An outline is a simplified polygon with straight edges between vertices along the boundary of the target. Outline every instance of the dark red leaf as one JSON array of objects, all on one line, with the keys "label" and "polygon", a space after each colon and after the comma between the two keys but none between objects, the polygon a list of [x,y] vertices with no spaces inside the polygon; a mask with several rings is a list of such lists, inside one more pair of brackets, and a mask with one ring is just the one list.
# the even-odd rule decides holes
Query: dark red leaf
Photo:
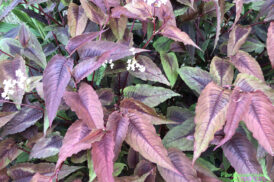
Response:
[{"label": "dark red leaf", "polygon": [[[267,51],[272,67],[273,70],[274,68],[274,50],[273,52],[274,46],[274,22],[272,21],[269,26],[267,36]],[[272,8],[273,10],[273,7]]]}]

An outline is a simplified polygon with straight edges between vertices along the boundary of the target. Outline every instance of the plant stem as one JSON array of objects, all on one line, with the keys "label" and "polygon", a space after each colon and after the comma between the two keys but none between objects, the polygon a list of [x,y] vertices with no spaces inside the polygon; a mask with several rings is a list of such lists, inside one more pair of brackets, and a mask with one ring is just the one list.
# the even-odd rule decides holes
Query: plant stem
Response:
[{"label": "plant stem", "polygon": [[0,49],[0,52],[12,58],[15,58],[13,56],[7,53]]}]

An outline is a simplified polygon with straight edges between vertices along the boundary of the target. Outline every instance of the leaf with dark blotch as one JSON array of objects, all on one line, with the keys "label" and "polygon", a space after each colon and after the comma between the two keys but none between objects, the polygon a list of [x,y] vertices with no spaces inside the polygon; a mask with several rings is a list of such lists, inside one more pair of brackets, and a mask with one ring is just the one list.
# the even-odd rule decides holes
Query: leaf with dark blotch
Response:
[{"label": "leaf with dark blotch", "polygon": [[23,47],[26,47],[30,39],[30,36],[29,31],[26,26],[27,25],[22,24],[20,27],[18,35],[18,38],[20,42]]},{"label": "leaf with dark blotch", "polygon": [[67,44],[65,48],[71,56],[75,51],[83,46],[88,43],[88,42],[93,40],[102,33],[104,32],[102,31],[98,31],[100,32],[83,33],[85,34],[78,35],[70,39]]},{"label": "leaf with dark blotch", "polygon": [[60,55],[54,55],[56,56],[52,57],[45,70],[44,69],[43,78],[43,89],[45,104],[47,110],[49,122],[50,126],[51,126],[54,119],[58,110],[60,103],[71,77],[70,73],[73,66],[73,60],[71,59],[67,59],[64,57]]},{"label": "leaf with dark blotch", "polygon": [[243,118],[247,111],[246,107],[247,108],[249,106],[251,97],[250,93],[242,92],[239,87],[236,87],[232,92],[228,107],[228,109],[226,118],[227,120],[224,129],[225,136],[215,148],[215,149],[219,147],[225,143],[232,138],[232,137],[235,133],[239,123]]},{"label": "leaf with dark blotch", "polygon": [[215,81],[221,86],[227,85],[231,85],[234,75],[234,69],[232,65],[226,60],[215,56],[212,60],[210,66],[210,73],[212,76],[214,81]]},{"label": "leaf with dark blotch", "polygon": [[[50,176],[54,175],[55,167],[56,166],[52,163],[40,163],[36,164],[30,163],[20,163],[13,166],[8,169],[8,174],[12,179],[13,181],[18,182],[27,182],[31,181],[32,177],[37,173],[39,173],[44,176]],[[81,166],[71,166],[63,165],[61,169],[58,174],[58,180],[59,180],[64,178],[70,174],[82,168]],[[51,180],[55,181],[55,177]]]},{"label": "leaf with dark blotch", "polygon": [[[267,38],[267,43],[265,44],[267,44],[266,48],[267,46],[267,51],[272,67],[273,70],[274,68],[274,50],[273,52],[274,46],[274,22],[271,22],[268,29]],[[274,9],[273,6],[272,9]]]},{"label": "leaf with dark blotch", "polygon": [[186,155],[177,149],[176,149],[170,148],[172,149],[168,149],[168,156],[176,169],[180,172],[179,173],[175,173],[172,171],[168,169],[158,166],[158,169],[161,175],[166,181],[179,182],[190,182],[188,181],[195,182],[201,182],[201,181],[197,176],[196,170],[193,168],[190,160]]},{"label": "leaf with dark blotch", "polygon": [[14,139],[12,138],[7,138],[4,140],[0,141],[0,170],[4,168],[11,162],[15,159],[17,158],[17,157],[22,151],[17,148],[17,145]]},{"label": "leaf with dark blotch", "polygon": [[109,23],[110,23],[110,27],[113,33],[118,40],[124,39],[123,38],[126,28],[127,22],[128,22],[128,18],[124,16],[119,17],[121,18],[110,18]]},{"label": "leaf with dark blotch", "polygon": [[93,143],[100,140],[102,137],[104,133],[100,130],[90,130],[86,124],[82,121],[78,120],[72,124],[67,131],[63,140],[61,150],[60,148],[59,157],[56,165],[56,169],[58,169],[61,165],[66,159],[66,158],[70,157],[74,154],[76,154],[81,151],[84,150],[90,149]]},{"label": "leaf with dark blotch", "polygon": [[123,15],[126,17],[140,20],[141,21],[146,21],[153,18],[153,11],[152,7],[146,4],[145,2],[141,1],[137,1],[135,2],[127,3],[126,5],[122,7],[120,6],[116,7],[111,10],[111,16],[114,18],[119,18]]},{"label": "leaf with dark blotch", "polygon": [[0,128],[3,126],[13,118],[18,112],[0,112]]},{"label": "leaf with dark blotch", "polygon": [[152,86],[147,84],[138,84],[134,86],[129,86],[124,89],[124,94],[126,98],[133,98],[142,102],[150,107],[154,107],[167,100],[168,99],[169,99],[176,96],[180,96],[180,95],[172,91],[172,90],[161,87]]},{"label": "leaf with dark blotch", "polygon": [[257,90],[260,90],[266,94],[270,100],[274,103],[274,90],[263,81],[254,76],[247,74],[243,73],[239,73],[241,74],[238,74],[236,79],[234,83],[235,86],[240,87],[242,91],[247,92],[253,92]]},{"label": "leaf with dark blotch", "polygon": [[174,171],[175,173],[178,172],[174,167],[168,157],[167,151],[164,147],[162,143],[161,138],[158,136],[154,127],[144,115],[132,111],[127,114],[130,123],[128,127],[128,132],[126,137],[126,141],[133,149],[137,151],[146,159],[161,166],[170,170]]},{"label": "leaf with dark blotch", "polygon": [[83,120],[84,123],[91,129],[100,129],[104,128],[104,122],[103,118],[104,116],[102,106],[96,93],[92,87],[86,83],[82,83],[80,86],[78,93],[74,92],[65,92],[64,97],[66,103],[70,106],[72,111],[75,111],[79,119]]},{"label": "leaf with dark blotch", "polygon": [[162,141],[165,147],[168,148],[176,148],[181,150],[182,151],[193,151],[193,146],[194,142],[193,139],[189,138],[188,137],[188,136],[193,134],[195,126],[193,118],[190,118],[182,123],[182,124],[177,126],[173,128],[169,131],[167,133],[163,139]]},{"label": "leaf with dark blotch", "polygon": [[120,106],[121,110],[127,112],[127,110],[135,110],[135,111],[140,113],[146,116],[150,121],[153,125],[170,124],[178,124],[178,122],[174,121],[168,120],[162,116],[158,114],[157,113],[154,109],[137,100],[135,100],[131,98],[126,98],[121,101]]},{"label": "leaf with dark blotch", "polygon": [[40,158],[45,158],[56,155],[59,151],[62,145],[62,141],[63,137],[56,133],[57,134],[53,134],[50,136],[40,138],[33,147],[30,154],[30,159],[33,158],[37,158],[42,159]]},{"label": "leaf with dark blotch", "polygon": [[160,54],[161,60],[162,65],[166,75],[170,83],[170,84],[172,88],[175,84],[177,79],[178,74],[177,70],[179,69],[178,61],[176,56],[175,53],[171,52],[172,53],[162,53]]},{"label": "leaf with dark blotch", "polygon": [[212,78],[210,74],[200,68],[196,67],[195,68],[191,67],[181,67],[178,71],[179,74],[183,81],[193,90],[198,94],[200,94],[203,89],[205,88],[208,83],[212,81]]},{"label": "leaf with dark blotch", "polygon": [[136,59],[137,62],[142,65],[146,68],[144,72],[140,72],[140,71],[136,69],[135,71],[129,71],[131,75],[135,76],[136,77],[145,81],[148,81],[146,80],[162,83],[166,85],[170,86],[170,84],[166,78],[163,74],[162,72],[158,67],[149,57],[141,55],[139,55]]},{"label": "leaf with dark blotch", "polygon": [[227,55],[229,56],[231,56],[235,55],[240,48],[245,42],[248,36],[251,31],[251,27],[248,26],[244,27],[240,25],[236,25],[232,30],[229,35],[229,38],[227,48]]},{"label": "leaf with dark blotch", "polygon": [[[40,110],[33,108],[28,107],[24,107],[5,125],[2,129],[1,136],[3,137],[8,135],[17,133],[21,132],[25,130],[36,123],[38,120],[42,118],[43,114],[44,113]],[[36,106],[34,105],[33,105],[34,107]]]},{"label": "leaf with dark blotch", "polygon": [[[167,112],[166,117],[170,120],[178,122],[177,126],[178,125],[181,124],[185,121],[191,118],[194,118],[195,113],[187,109],[182,107],[172,106],[167,108]],[[168,125],[168,126],[170,129],[174,127],[175,126],[177,125]]]},{"label": "leaf with dark blotch", "polygon": [[260,145],[264,147],[264,148],[270,155],[274,156],[274,113],[274,107],[270,101],[267,97],[263,92],[258,90],[252,93],[250,93],[251,97],[251,102],[248,108],[246,109],[248,110],[243,119],[246,124],[247,128],[253,133],[254,138],[256,138]]},{"label": "leaf with dark blotch", "polygon": [[11,1],[11,2],[2,12],[1,10],[0,20],[1,22],[3,18],[5,18],[17,5],[23,0],[13,0],[15,1]]},{"label": "leaf with dark blotch", "polygon": [[240,18],[243,6],[244,0],[235,0],[236,6],[236,16],[233,24],[232,27],[233,28],[236,24]]},{"label": "leaf with dark blotch", "polygon": [[227,110],[230,97],[230,91],[222,88],[211,82],[206,87],[202,92],[198,100],[195,111],[196,115],[194,120],[196,125],[195,130],[194,138],[195,138],[194,146],[194,150],[193,163],[201,154],[203,152],[207,149],[210,142],[214,139],[214,135],[217,131],[221,129],[225,123]]},{"label": "leaf with dark blotch", "polygon": [[162,28],[161,34],[166,37],[167,37],[176,41],[182,42],[186,45],[191,45],[201,50],[191,39],[186,33],[182,31],[178,28],[176,27],[171,25],[167,25],[163,30]]},{"label": "leaf with dark blotch", "polygon": [[68,24],[71,37],[76,37],[74,36],[80,35],[84,32],[88,19],[86,15],[82,6],[78,6],[78,5],[74,3],[70,3],[69,5],[68,12]]},{"label": "leaf with dark blotch", "polygon": [[115,144],[114,141],[113,134],[111,131],[106,133],[105,134],[101,140],[96,142],[92,144],[92,152],[91,150],[93,163],[94,165],[94,169],[99,181],[102,182],[114,182],[113,171],[114,148]]},{"label": "leaf with dark blotch", "polygon": [[113,90],[110,88],[102,88],[96,91],[96,92],[99,98],[99,99],[103,106],[109,105],[113,102],[114,96]]},{"label": "leaf with dark blotch", "polygon": [[150,173],[147,177],[145,181],[146,182],[155,182],[156,174],[156,165],[146,160],[141,160],[137,165],[134,171],[134,175],[140,176],[140,177],[145,174],[150,172]]},{"label": "leaf with dark blotch", "polygon": [[224,154],[238,174],[254,174],[254,175],[241,178],[241,180],[248,181],[253,180],[257,181],[259,177],[255,176],[257,174],[262,174],[262,171],[260,165],[257,160],[256,157],[256,151],[253,146],[246,137],[238,133],[237,134],[233,136],[231,140],[230,140],[225,144],[222,147]]},{"label": "leaf with dark blotch", "polygon": [[83,8],[87,17],[93,22],[94,22],[100,25],[101,27],[104,23],[105,24],[107,17],[106,15],[101,9],[91,2],[86,0],[80,0],[81,4],[81,5]]},{"label": "leaf with dark blotch", "polygon": [[106,125],[107,130],[112,131],[114,141],[115,145],[114,148],[114,152],[115,158],[114,156],[114,161],[116,160],[120,152],[122,144],[126,137],[127,132],[129,123],[129,119],[121,113],[117,111],[113,112],[108,118],[107,127]]},{"label": "leaf with dark blotch", "polygon": [[236,55],[232,56],[231,56],[230,60],[234,65],[240,72],[249,74],[254,76],[258,78],[263,81],[264,81],[264,77],[260,66],[256,60],[247,53],[242,51],[239,51]]}]

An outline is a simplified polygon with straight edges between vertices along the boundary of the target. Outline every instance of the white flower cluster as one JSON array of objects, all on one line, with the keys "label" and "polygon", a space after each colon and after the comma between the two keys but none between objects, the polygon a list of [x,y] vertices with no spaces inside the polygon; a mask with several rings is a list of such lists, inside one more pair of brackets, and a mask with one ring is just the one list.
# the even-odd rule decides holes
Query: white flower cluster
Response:
[{"label": "white flower cluster", "polygon": [[145,72],[146,69],[145,66],[142,65],[138,63],[135,59],[135,58],[131,59],[128,59],[127,64],[128,62],[127,70],[130,70],[135,71],[136,67],[140,72]]},{"label": "white flower cluster", "polygon": [[9,96],[13,95],[15,93],[14,89],[16,85],[20,88],[23,89],[25,89],[25,84],[29,82],[29,80],[19,68],[18,70],[16,70],[15,74],[17,78],[16,80],[8,79],[10,80],[4,80],[3,85],[4,83],[4,92],[0,95],[5,99],[10,99]]},{"label": "white flower cluster", "polygon": [[107,60],[101,65],[104,67],[108,66],[106,65],[109,64],[111,69],[115,68],[114,67],[114,64],[112,59],[108,60]]},{"label": "white flower cluster", "polygon": [[[168,0],[144,0],[144,2],[150,6],[161,7],[162,4],[166,5],[164,4],[166,4]],[[134,3],[138,0],[133,0],[132,3]]]}]

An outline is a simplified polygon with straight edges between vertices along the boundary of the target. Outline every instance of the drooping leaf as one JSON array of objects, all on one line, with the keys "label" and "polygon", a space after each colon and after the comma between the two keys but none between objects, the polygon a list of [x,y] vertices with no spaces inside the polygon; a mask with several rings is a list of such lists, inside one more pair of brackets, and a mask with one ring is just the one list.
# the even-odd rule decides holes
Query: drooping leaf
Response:
[{"label": "drooping leaf", "polygon": [[73,65],[73,60],[71,59],[67,59],[64,57],[60,55],[55,55],[50,61],[44,71],[43,76],[43,89],[45,104],[47,110],[49,122],[50,126],[51,126],[54,119],[58,110],[58,108],[67,86],[70,80],[71,76],[70,72],[71,72]]},{"label": "drooping leaf", "polygon": [[194,145],[194,149],[193,164],[198,157],[199,157],[202,152],[206,150],[211,140],[213,140],[215,132],[221,129],[225,123],[227,109],[230,97],[230,91],[222,88],[211,82],[206,87],[202,92],[200,96],[195,110],[196,114],[194,121],[196,125],[194,137],[195,139]]},{"label": "drooping leaf", "polygon": [[106,125],[107,130],[112,131],[115,147],[114,145],[114,161],[116,160],[120,152],[122,144],[126,137],[129,123],[129,121],[127,117],[122,115],[122,113],[116,111],[111,114],[110,115],[108,118],[107,127]]},{"label": "drooping leaf", "polygon": [[258,78],[263,81],[264,81],[264,77],[260,66],[256,60],[247,53],[242,51],[237,51],[239,52],[235,55],[230,57],[231,58],[230,60],[234,65],[240,72],[249,74],[254,76]]},{"label": "drooping leaf", "polygon": [[162,29],[161,34],[166,37],[167,37],[176,41],[182,42],[186,45],[191,45],[197,48],[198,49],[200,49],[191,39],[186,33],[182,31],[178,28],[174,26],[168,25],[167,27],[166,25],[164,29]]},{"label": "drooping leaf", "polygon": [[102,106],[100,101],[96,93],[91,86],[86,83],[82,83],[80,86],[78,93],[74,92],[65,92],[64,97],[66,104],[67,104],[71,107],[72,111],[75,111],[79,119],[83,120],[90,129],[100,129],[104,128],[104,122],[103,118],[104,116]]},{"label": "drooping leaf", "polygon": [[126,29],[127,21],[128,23],[128,18],[124,16],[119,17],[121,18],[110,18],[110,27],[113,33],[118,40],[121,40],[123,37]]},{"label": "drooping leaf", "polygon": [[30,154],[30,159],[33,158],[45,158],[56,155],[59,151],[62,145],[62,140],[63,138],[58,134],[56,133],[50,136],[44,137],[43,137],[38,140],[37,141],[33,147]]},{"label": "drooping leaf", "polygon": [[167,151],[164,147],[161,141],[161,139],[157,134],[155,129],[153,126],[145,116],[140,114],[133,111],[134,112],[129,112],[127,115],[129,119],[129,121],[128,132],[126,137],[126,141],[133,149],[137,151],[146,159],[159,165],[160,166],[168,169],[178,173],[178,172],[174,167],[168,157]]},{"label": "drooping leaf", "polygon": [[170,84],[172,88],[175,84],[178,76],[178,72],[177,71],[179,68],[178,61],[176,56],[175,53],[171,52],[169,53],[162,53],[160,54],[161,58],[161,62],[166,75],[170,83]]},{"label": "drooping leaf", "polygon": [[86,15],[91,21],[96,23],[100,25],[101,27],[106,21],[107,16],[106,15],[101,9],[91,2],[86,0],[80,0],[82,8],[83,8]]},{"label": "drooping leaf", "polygon": [[159,166],[158,165],[158,169],[161,175],[166,181],[179,182],[190,182],[188,181],[195,182],[199,182],[201,181],[197,176],[196,170],[193,168],[190,160],[186,155],[177,149],[170,148],[172,149],[168,149],[168,156],[177,170],[179,171],[179,173],[175,173],[172,171],[163,167]]},{"label": "drooping leaf", "polygon": [[3,126],[13,118],[18,112],[0,112],[0,128]]},{"label": "drooping leaf", "polygon": [[183,81],[193,90],[198,94],[200,94],[203,89],[205,88],[208,83],[212,81],[212,79],[211,75],[207,72],[197,67],[196,68],[190,67],[181,67],[178,71],[179,74]]},{"label": "drooping leaf", "polygon": [[[2,137],[12,134],[18,133],[23,131],[25,130],[36,123],[38,120],[42,118],[43,114],[43,112],[42,111],[35,108],[26,107],[22,107],[22,108],[7,124],[3,126],[1,134]],[[34,107],[36,106],[34,105],[33,105]]]},{"label": "drooping leaf", "polygon": [[188,119],[181,124],[177,126],[176,126],[169,131],[168,132],[165,136],[162,141],[165,147],[168,148],[176,148],[182,151],[193,151],[193,146],[194,142],[193,139],[188,138],[188,136],[193,134],[194,132],[195,125],[192,117],[189,119]]},{"label": "drooping leaf", "polygon": [[232,27],[233,28],[236,24],[240,18],[241,13],[242,11],[244,0],[235,0],[236,8],[236,16],[233,24]]},{"label": "drooping leaf", "polygon": [[267,97],[263,92],[259,90],[249,94],[251,94],[251,101],[249,107],[246,109],[248,110],[243,119],[246,124],[247,128],[253,133],[254,138],[256,138],[260,144],[270,155],[274,156],[274,114],[273,116],[274,111],[274,107],[270,101]]},{"label": "drooping leaf", "polygon": [[146,68],[144,72],[140,72],[140,71],[136,69],[135,71],[130,71],[130,74],[145,81],[147,81],[147,80],[161,83],[165,84],[169,86],[170,84],[166,78],[163,74],[162,72],[158,67],[149,57],[141,55],[139,55],[136,59],[138,63],[142,65]]},{"label": "drooping leaf", "polygon": [[59,157],[56,166],[57,170],[66,159],[67,158],[83,150],[86,150],[91,148],[93,142],[99,141],[102,137],[104,133],[100,130],[90,130],[86,124],[82,121],[78,120],[72,124],[67,131],[62,143],[62,146],[59,153]]},{"label": "drooping leaf", "polygon": [[232,139],[222,146],[223,151],[226,157],[237,173],[242,174],[254,174],[254,175],[250,175],[246,177],[242,177],[241,180],[248,181],[253,180],[258,181],[259,179],[263,180],[257,176],[254,176],[257,174],[262,174],[262,171],[258,162],[256,158],[256,152],[252,145],[246,137],[238,133],[232,137]]},{"label": "drooping leaf", "polygon": [[86,15],[82,6],[78,6],[78,5],[74,3],[70,3],[69,5],[68,12],[68,22],[69,30],[71,37],[76,37],[74,36],[80,35],[84,32],[87,22],[88,19]]},{"label": "drooping leaf", "polygon": [[274,68],[274,50],[273,52],[274,46],[273,48],[274,44],[274,22],[271,22],[268,29],[267,38],[267,51],[272,67],[273,70]]},{"label": "drooping leaf", "polygon": [[241,92],[240,88],[236,87],[232,92],[228,107],[227,115],[226,118],[227,120],[224,129],[225,136],[215,148],[215,149],[222,145],[232,138],[232,137],[235,133],[239,123],[243,118],[248,109],[245,109],[249,106],[250,102],[250,97],[251,97],[248,93],[244,92]]},{"label": "drooping leaf", "polygon": [[99,182],[114,182],[113,171],[113,167],[114,151],[114,147],[115,145],[113,136],[112,132],[107,132],[102,138],[101,140],[96,142],[92,144],[92,158],[94,165],[94,169],[98,178]]},{"label": "drooping leaf", "polygon": [[99,99],[103,106],[109,105],[113,102],[114,96],[113,90],[110,88],[102,88],[96,91],[96,92],[99,98]]},{"label": "drooping leaf", "polygon": [[245,92],[253,92],[257,90],[260,90],[265,93],[272,102],[273,104],[274,102],[274,90],[263,81],[254,76],[247,74],[243,73],[239,73],[241,74],[238,74],[236,79],[234,83],[235,86],[239,87]]},{"label": "drooping leaf", "polygon": [[129,86],[124,89],[124,94],[126,98],[133,98],[142,102],[150,107],[154,107],[165,101],[170,98],[177,96],[179,96],[180,95],[176,93],[169,89],[164,88],[162,87],[158,87],[145,84],[140,84],[133,86]]},{"label": "drooping leaf", "polygon": [[245,42],[248,36],[251,31],[251,27],[247,26],[245,27],[240,25],[236,25],[232,30],[229,35],[229,38],[227,48],[227,54],[228,56],[232,56],[235,55],[240,48]]},{"label": "drooping leaf", "polygon": [[17,158],[17,157],[22,151],[18,149],[15,140],[12,138],[7,138],[4,140],[0,141],[0,170],[4,168],[11,162],[15,159]]},{"label": "drooping leaf", "polygon": [[221,25],[223,21],[224,8],[225,7],[218,3],[223,1],[213,0],[215,6],[217,19],[216,32],[214,46],[213,50],[215,49],[218,43],[220,34],[221,32]]},{"label": "drooping leaf", "polygon": [[210,73],[212,76],[214,81],[215,81],[221,86],[227,85],[231,85],[234,75],[234,70],[231,64],[227,61],[216,56],[215,56],[211,62],[210,67]]}]

